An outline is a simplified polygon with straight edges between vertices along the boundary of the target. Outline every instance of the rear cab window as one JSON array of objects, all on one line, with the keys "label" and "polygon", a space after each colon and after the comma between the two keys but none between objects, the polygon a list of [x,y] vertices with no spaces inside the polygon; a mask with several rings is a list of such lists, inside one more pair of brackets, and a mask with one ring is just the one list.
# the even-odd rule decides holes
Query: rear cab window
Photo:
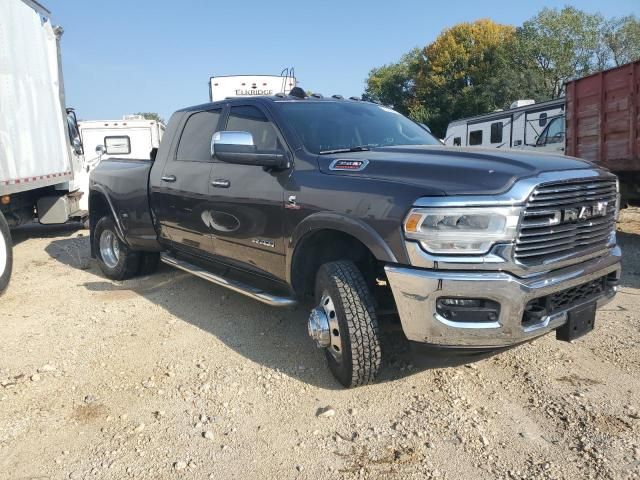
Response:
[{"label": "rear cab window", "polygon": [[211,141],[213,134],[217,131],[222,111],[221,107],[218,109],[198,112],[193,114],[187,119],[180,138],[176,154],[175,161],[198,162],[211,162]]}]

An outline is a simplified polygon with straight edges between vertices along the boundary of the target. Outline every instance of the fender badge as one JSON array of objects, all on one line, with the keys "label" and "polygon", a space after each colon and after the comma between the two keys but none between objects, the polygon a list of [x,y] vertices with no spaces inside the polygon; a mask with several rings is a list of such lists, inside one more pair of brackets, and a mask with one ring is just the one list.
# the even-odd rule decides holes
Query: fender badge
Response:
[{"label": "fender badge", "polygon": [[365,169],[369,162],[369,160],[365,159],[361,160],[345,159],[336,159],[330,164],[329,169],[333,171],[361,171]]},{"label": "fender badge", "polygon": [[253,240],[252,238],[252,243],[262,246],[266,247],[275,248],[275,242],[267,239],[255,238]]}]

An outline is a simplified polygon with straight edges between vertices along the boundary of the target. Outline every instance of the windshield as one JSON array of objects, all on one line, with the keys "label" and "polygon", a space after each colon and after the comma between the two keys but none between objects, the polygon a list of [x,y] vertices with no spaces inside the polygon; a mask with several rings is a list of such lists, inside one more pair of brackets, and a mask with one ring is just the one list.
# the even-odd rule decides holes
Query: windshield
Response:
[{"label": "windshield", "polygon": [[342,101],[333,102],[320,101],[318,102],[279,102],[280,109],[287,122],[292,125],[308,150],[314,154],[327,153],[337,150],[345,150],[363,147],[372,147],[403,145],[437,145],[441,143],[423,128],[407,118],[389,108],[373,104]]}]

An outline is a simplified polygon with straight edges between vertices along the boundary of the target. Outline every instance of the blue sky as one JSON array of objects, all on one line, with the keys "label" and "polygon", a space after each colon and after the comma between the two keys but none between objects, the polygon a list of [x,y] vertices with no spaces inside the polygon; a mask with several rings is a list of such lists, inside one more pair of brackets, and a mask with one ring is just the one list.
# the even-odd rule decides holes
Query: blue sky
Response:
[{"label": "blue sky", "polygon": [[444,29],[456,23],[488,17],[497,22],[518,25],[535,14],[542,6],[557,7],[572,5],[589,12],[599,12],[607,16],[640,15],[640,1],[633,0],[544,1],[540,2],[451,0],[434,2],[424,0],[384,1],[348,1],[326,0],[312,4],[308,2],[169,0],[41,0],[52,12],[53,23],[64,26],[62,49],[67,105],[75,107],[81,119],[110,119],[138,111],[156,111],[166,118],[177,108],[208,101],[207,81],[211,75],[256,74],[278,74],[285,67],[294,65],[301,87],[325,94],[360,95],[364,89],[364,80],[372,67],[395,61],[411,48],[429,43]]}]

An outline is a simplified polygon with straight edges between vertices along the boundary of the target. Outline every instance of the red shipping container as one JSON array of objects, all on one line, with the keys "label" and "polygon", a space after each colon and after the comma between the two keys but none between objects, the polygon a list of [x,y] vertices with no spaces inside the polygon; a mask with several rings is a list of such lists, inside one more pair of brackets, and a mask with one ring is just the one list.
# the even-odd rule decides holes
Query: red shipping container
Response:
[{"label": "red shipping container", "polygon": [[566,154],[593,161],[615,172],[640,172],[640,60],[569,82],[566,85]]}]

